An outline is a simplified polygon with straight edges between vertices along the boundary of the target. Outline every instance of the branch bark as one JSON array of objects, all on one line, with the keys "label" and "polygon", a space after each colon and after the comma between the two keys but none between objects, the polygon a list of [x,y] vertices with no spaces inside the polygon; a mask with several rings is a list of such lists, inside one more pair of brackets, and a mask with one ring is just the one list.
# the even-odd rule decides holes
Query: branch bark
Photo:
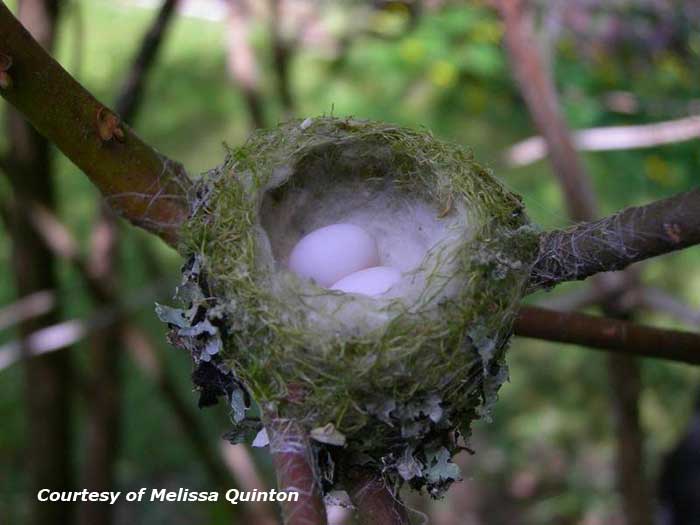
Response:
[{"label": "branch bark", "polygon": [[176,242],[178,229],[189,213],[187,196],[191,183],[181,165],[165,157],[146,144],[113,112],[100,103],[67,73],[54,59],[49,56],[12,14],[5,4],[0,1],[0,64],[8,81],[0,82],[0,94],[21,112],[39,132],[57,145],[59,149],[85,173],[103,194],[109,204],[129,221],[159,236],[172,245]]},{"label": "branch bark", "polygon": [[291,490],[298,491],[299,497],[298,501],[289,501],[282,504],[283,516],[285,525],[326,525],[327,520],[325,507],[320,495],[320,488],[312,467],[310,444],[305,433],[295,421],[278,417],[274,414],[268,414],[265,421],[265,427],[268,433],[270,450],[277,477],[278,490]]},{"label": "branch bark", "polygon": [[689,247],[700,243],[700,187],[641,207],[631,207],[599,220],[582,222],[564,230],[556,230],[542,234],[539,255],[531,273],[530,286],[532,291],[543,288],[550,288],[562,282],[582,280],[598,273],[624,269],[631,264],[659,255]]},{"label": "branch bark", "polygon": [[700,364],[700,334],[642,326],[628,321],[570,312],[559,312],[537,307],[522,307],[515,322],[515,335],[522,337],[533,338],[556,342],[575,344],[601,350],[605,349],[618,354],[671,360],[696,365]]},{"label": "branch bark", "polygon": [[388,525],[406,525],[410,523],[405,506],[397,496],[392,493],[383,480],[370,470],[362,469],[356,469],[348,474],[348,491],[350,498],[357,510],[356,515],[361,525],[373,525],[377,524]]}]

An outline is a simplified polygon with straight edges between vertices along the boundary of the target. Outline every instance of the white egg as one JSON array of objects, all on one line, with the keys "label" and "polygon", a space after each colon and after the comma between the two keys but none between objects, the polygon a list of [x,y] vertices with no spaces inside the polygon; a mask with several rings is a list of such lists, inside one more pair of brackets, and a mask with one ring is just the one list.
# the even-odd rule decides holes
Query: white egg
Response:
[{"label": "white egg", "polygon": [[298,242],[291,252],[288,265],[291,270],[300,276],[312,279],[320,286],[327,287],[353,272],[374,266],[379,264],[378,250],[374,238],[361,228],[351,224],[332,224],[309,233]]},{"label": "white egg", "polygon": [[348,293],[356,293],[371,296],[377,296],[385,293],[401,279],[401,273],[395,268],[384,266],[378,266],[359,271],[351,274],[343,278],[334,284],[330,289],[342,291]]}]

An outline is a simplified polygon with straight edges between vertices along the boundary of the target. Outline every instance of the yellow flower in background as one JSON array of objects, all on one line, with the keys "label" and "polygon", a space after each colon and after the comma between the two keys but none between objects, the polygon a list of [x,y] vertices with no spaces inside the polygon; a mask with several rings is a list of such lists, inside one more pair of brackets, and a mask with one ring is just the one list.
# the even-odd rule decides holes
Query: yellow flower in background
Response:
[{"label": "yellow flower in background", "polygon": [[400,54],[402,58],[408,62],[413,63],[421,61],[426,56],[426,50],[423,41],[417,38],[407,38],[402,43],[400,49]]},{"label": "yellow flower in background", "polygon": [[470,34],[471,40],[476,43],[485,43],[494,44],[499,43],[503,36],[503,32],[504,32],[502,23],[498,20],[486,20],[476,25]]},{"label": "yellow flower in background", "polygon": [[678,183],[678,175],[671,164],[658,155],[651,155],[646,157],[644,162],[645,166],[645,174],[648,179],[662,186],[668,187],[673,186]]},{"label": "yellow flower in background", "polygon": [[688,41],[688,46],[692,53],[700,56],[700,34],[695,33],[690,35]]},{"label": "yellow flower in background", "polygon": [[693,80],[693,78],[686,65],[678,56],[670,52],[666,52],[657,57],[656,64],[663,78],[665,77],[668,84],[680,83],[686,86],[689,86]]},{"label": "yellow flower in background", "polygon": [[451,63],[445,60],[438,60],[433,63],[429,71],[428,76],[433,84],[441,88],[448,88],[453,86],[457,83],[458,72],[457,68]]},{"label": "yellow flower in background", "polygon": [[371,18],[370,23],[371,29],[381,34],[396,35],[400,34],[406,27],[410,19],[410,13],[407,7],[398,3],[389,8],[378,11]]}]

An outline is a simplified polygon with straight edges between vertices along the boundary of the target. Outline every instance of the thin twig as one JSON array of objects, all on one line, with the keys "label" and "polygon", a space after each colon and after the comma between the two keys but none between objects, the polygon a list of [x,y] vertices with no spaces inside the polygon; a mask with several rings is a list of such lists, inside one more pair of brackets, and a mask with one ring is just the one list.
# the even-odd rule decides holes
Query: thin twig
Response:
[{"label": "thin twig", "polygon": [[115,104],[115,110],[123,120],[132,124],[141,103],[147,77],[157,57],[178,4],[180,0],[164,0],[156,17],[144,36],[139,50],[132,62],[130,68]]},{"label": "thin twig", "polygon": [[665,291],[653,288],[645,288],[641,290],[639,300],[639,306],[646,309],[667,314],[691,326],[700,326],[700,310],[695,309],[672,296]]},{"label": "thin twig", "polygon": [[0,330],[4,330],[33,318],[46,314],[54,308],[56,304],[56,297],[54,291],[45,290],[34,292],[21,298],[15,302],[0,309]]},{"label": "thin twig", "polygon": [[319,484],[313,468],[312,452],[308,437],[298,423],[292,420],[281,418],[271,413],[266,416],[265,426],[269,439],[269,445],[277,477],[277,483],[280,490],[293,491],[298,492],[299,496],[297,501],[288,501],[282,505],[284,521],[285,525],[326,525],[327,521],[325,506],[322,500]]},{"label": "thin twig", "polygon": [[[640,125],[600,127],[581,130],[573,132],[573,139],[576,149],[580,151],[605,151],[639,149],[679,143],[700,138],[700,116],[693,116],[684,118],[654,123]],[[547,157],[548,149],[545,139],[539,135],[524,140],[508,148],[504,155],[508,163],[512,166],[525,166]]]}]

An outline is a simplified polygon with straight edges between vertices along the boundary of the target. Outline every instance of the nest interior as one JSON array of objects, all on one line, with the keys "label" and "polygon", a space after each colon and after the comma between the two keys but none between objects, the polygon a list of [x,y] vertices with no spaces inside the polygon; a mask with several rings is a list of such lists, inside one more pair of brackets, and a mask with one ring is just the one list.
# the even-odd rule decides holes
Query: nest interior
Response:
[{"label": "nest interior", "polygon": [[[405,482],[438,496],[459,474],[450,458],[463,446],[473,420],[486,414],[507,374],[504,354],[537,247],[537,233],[525,215],[521,200],[502,185],[463,148],[437,140],[428,133],[372,122],[325,117],[285,123],[276,129],[255,133],[244,146],[230,151],[224,165],[204,175],[193,198],[193,212],[184,232],[181,250],[189,259],[180,295],[184,303],[181,311],[161,306],[160,316],[174,328],[173,342],[190,350],[199,368],[215,365],[220,373],[231,377],[233,386],[220,384],[212,391],[229,396],[236,423],[244,425],[248,394],[280,415],[298,420],[317,443],[317,467],[327,489],[339,482],[331,465],[342,462],[374,467],[395,483]],[[404,277],[384,296],[375,298],[326,290],[287,271],[286,258],[298,239],[313,229],[337,222],[349,222],[365,228],[377,239],[382,263],[400,269]]]}]

